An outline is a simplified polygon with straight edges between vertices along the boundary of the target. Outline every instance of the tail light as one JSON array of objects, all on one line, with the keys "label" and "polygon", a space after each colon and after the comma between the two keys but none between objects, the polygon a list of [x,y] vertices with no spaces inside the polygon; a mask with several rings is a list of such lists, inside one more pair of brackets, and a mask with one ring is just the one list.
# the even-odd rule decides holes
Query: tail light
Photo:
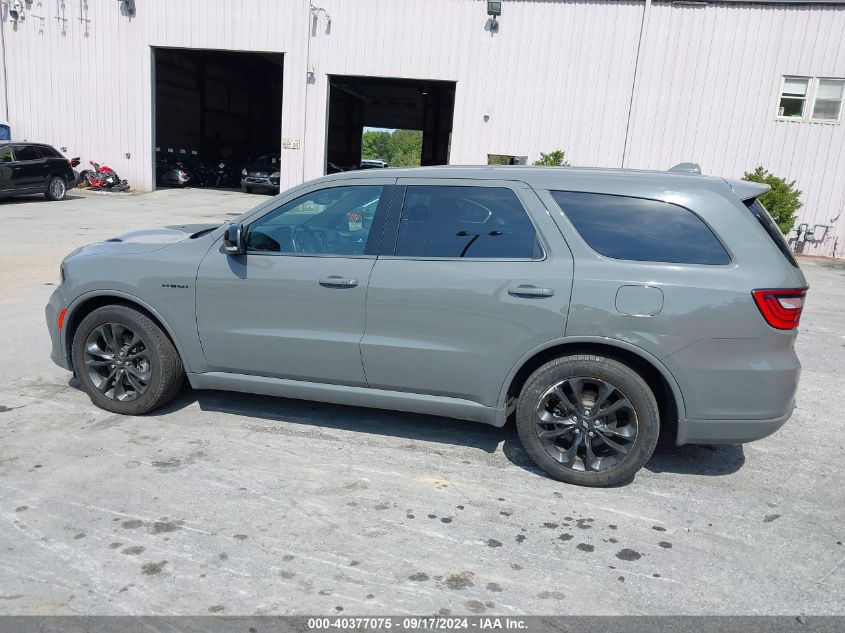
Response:
[{"label": "tail light", "polygon": [[805,287],[797,289],[764,289],[754,290],[752,294],[757,306],[767,323],[774,328],[784,330],[794,329],[798,327],[799,322],[802,311],[807,290]]}]

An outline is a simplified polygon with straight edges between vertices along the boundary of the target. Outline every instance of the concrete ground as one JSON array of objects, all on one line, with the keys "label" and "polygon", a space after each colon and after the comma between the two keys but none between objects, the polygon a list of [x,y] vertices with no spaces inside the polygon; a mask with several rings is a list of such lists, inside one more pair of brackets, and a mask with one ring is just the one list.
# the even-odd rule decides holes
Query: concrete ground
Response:
[{"label": "concrete ground", "polygon": [[0,202],[3,242],[0,263],[0,614],[593,614],[845,614],[845,506],[843,454],[845,443],[845,263],[801,261],[811,285],[798,345],[804,369],[795,416],[777,435],[744,447],[660,447],[631,485],[606,490],[571,487],[543,477],[528,461],[512,428],[499,429],[447,419],[226,393],[186,391],[172,407],[147,417],[123,418],[95,408],[51,360],[42,309],[57,279],[60,259],[74,247],[144,226],[224,219],[266,198],[238,193],[170,190],[150,194],[82,195],[54,204],[37,198]]}]

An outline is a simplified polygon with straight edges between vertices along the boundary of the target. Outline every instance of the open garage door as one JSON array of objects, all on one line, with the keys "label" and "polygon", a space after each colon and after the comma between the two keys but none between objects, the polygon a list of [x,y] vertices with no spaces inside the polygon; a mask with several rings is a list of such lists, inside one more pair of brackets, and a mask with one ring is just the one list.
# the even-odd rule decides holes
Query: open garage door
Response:
[{"label": "open garage door", "polygon": [[156,156],[156,185],[161,186],[193,186],[227,188],[240,186],[241,169],[264,161],[271,167],[268,172],[278,171],[281,140],[283,54],[190,49],[155,48],[154,117],[154,133]]},{"label": "open garage door", "polygon": [[326,157],[326,173],[344,170],[376,167],[380,160],[390,163],[388,156],[362,155],[362,135],[365,129],[376,129],[388,131],[416,131],[421,134],[421,146],[418,151],[420,165],[443,165],[448,163],[454,108],[455,82],[406,79],[335,75],[329,77],[329,108]]}]

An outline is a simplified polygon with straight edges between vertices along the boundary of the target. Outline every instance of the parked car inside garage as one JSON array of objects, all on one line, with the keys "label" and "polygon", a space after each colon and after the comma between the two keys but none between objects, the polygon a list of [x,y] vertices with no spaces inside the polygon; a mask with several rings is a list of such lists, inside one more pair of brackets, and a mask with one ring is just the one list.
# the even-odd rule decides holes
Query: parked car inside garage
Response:
[{"label": "parked car inside garage", "polygon": [[279,193],[280,171],[280,154],[268,154],[260,157],[252,164],[246,167],[242,171],[241,187],[244,192],[249,193],[256,191],[268,192],[274,194]]},{"label": "parked car inside garage", "polygon": [[0,143],[0,198],[43,193],[49,200],[61,200],[66,196],[67,190],[76,184],[76,177],[73,170],[73,161],[67,159],[53,147],[45,144],[10,142],[12,143]]}]

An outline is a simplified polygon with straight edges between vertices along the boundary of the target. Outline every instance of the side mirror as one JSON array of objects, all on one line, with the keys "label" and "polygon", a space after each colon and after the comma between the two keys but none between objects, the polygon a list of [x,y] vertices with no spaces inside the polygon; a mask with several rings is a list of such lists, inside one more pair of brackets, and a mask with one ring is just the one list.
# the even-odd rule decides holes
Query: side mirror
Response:
[{"label": "side mirror", "polygon": [[224,234],[223,243],[224,251],[229,255],[239,255],[245,252],[244,232],[240,223],[232,223],[228,225]]}]

